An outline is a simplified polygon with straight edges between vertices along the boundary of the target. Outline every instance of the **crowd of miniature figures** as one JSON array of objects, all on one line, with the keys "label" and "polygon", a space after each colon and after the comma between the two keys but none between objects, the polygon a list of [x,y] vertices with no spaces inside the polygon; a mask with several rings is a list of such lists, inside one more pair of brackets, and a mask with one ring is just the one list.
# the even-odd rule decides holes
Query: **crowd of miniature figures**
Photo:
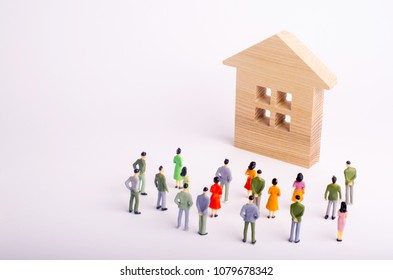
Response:
[{"label": "crowd of miniature figures", "polygon": [[[222,194],[224,190],[224,203],[229,202],[229,193],[232,174],[229,166],[229,159],[224,159],[224,165],[218,168],[213,179],[213,184],[210,188],[204,187],[202,194],[198,195],[196,202],[199,218],[199,227],[198,232],[201,236],[207,234],[206,228],[207,218],[211,208],[210,217],[214,218],[218,217],[218,211],[221,207]],[[354,188],[354,182],[356,178],[356,169],[351,166],[351,162],[347,160],[344,172],[346,190],[345,201],[342,201],[339,209],[336,213],[337,203],[342,197],[340,188],[334,175],[331,179],[332,183],[327,185],[324,197],[328,204],[324,218],[333,220],[337,217],[337,241],[341,242],[346,221],[348,215],[347,206],[353,204]],[[248,202],[241,207],[240,215],[244,221],[243,242],[246,242],[249,225],[251,225],[251,243],[255,245],[255,222],[260,216],[260,205],[262,193],[265,187],[265,181],[262,177],[262,173],[260,169],[256,171],[256,162],[252,161],[245,172],[247,178],[244,187],[247,191]],[[178,207],[177,228],[181,228],[183,212],[185,217],[184,230],[189,231],[189,212],[194,203],[189,190],[190,182],[186,167],[182,165],[181,149],[177,148],[173,161],[175,165],[173,178],[175,182],[175,187],[180,190],[176,195],[174,201]],[[142,214],[139,210],[140,195],[146,195],[146,152],[142,152],[141,157],[133,163],[133,174],[125,182],[126,187],[130,190],[129,212],[137,215]],[[293,184],[292,204],[290,206],[290,213],[292,220],[289,241],[296,243],[300,242],[300,231],[302,218],[306,207],[302,204],[305,192],[305,184],[302,173],[298,173]],[[158,193],[156,209],[162,211],[166,211],[166,194],[168,189],[163,166],[160,166],[154,180]],[[275,219],[275,212],[279,209],[278,200],[281,194],[278,185],[278,181],[275,177],[268,191],[269,197],[265,208],[269,211],[267,218]],[[210,199],[208,193],[211,193]]]}]

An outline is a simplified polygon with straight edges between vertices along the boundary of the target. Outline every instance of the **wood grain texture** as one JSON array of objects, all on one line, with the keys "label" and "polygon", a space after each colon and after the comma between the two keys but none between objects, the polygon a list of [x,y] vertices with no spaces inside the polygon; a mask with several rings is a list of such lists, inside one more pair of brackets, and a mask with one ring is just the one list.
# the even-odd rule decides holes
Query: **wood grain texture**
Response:
[{"label": "wood grain texture", "polygon": [[292,34],[284,31],[273,36],[225,60],[224,64],[237,67],[235,126],[235,146],[244,149],[301,166],[308,168],[319,161],[323,111],[323,90],[332,88],[336,83],[336,78],[318,58],[314,55]]}]

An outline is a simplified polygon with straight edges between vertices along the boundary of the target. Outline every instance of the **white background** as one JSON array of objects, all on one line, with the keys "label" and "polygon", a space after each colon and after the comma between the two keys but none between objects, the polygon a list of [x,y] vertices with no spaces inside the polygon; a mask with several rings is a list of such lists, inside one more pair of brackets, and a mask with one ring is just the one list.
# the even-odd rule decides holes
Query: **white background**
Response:
[{"label": "white background", "polygon": [[[393,259],[393,251],[391,199],[393,192],[390,176],[392,153],[391,125],[393,42],[391,7],[389,1],[289,1],[46,1],[0,0],[0,259],[7,259],[286,259]],[[224,59],[282,30],[290,31],[318,56],[338,78],[338,84],[325,94],[324,117],[320,162],[309,170],[241,150],[233,147],[235,96],[235,69],[221,64]],[[207,220],[208,235],[203,237],[196,234],[198,218],[195,206],[191,209],[190,232],[175,229],[177,212],[173,199],[175,195],[172,160],[177,147],[182,147],[184,164],[188,167],[194,201],[204,186],[211,186],[215,170],[229,157],[234,178],[231,188],[230,203],[223,205],[218,218]],[[244,171],[253,159],[267,181],[261,205],[266,205],[268,187],[273,177],[277,177],[282,194],[276,220],[268,220],[265,207],[256,225],[257,245],[241,243],[243,222],[238,212],[245,202]],[[355,189],[355,204],[351,206],[342,244],[335,241],[337,222],[323,219],[327,204],[322,197],[332,175],[336,175],[344,190],[343,171],[349,158],[358,171]],[[141,216],[128,213],[129,192],[123,185],[141,151],[147,151],[147,197],[141,197]],[[304,174],[307,189],[304,202],[306,210],[302,225],[300,244],[289,243],[291,185],[299,171]],[[164,165],[170,189],[167,213],[155,210],[156,194],[153,179],[159,165]]]}]

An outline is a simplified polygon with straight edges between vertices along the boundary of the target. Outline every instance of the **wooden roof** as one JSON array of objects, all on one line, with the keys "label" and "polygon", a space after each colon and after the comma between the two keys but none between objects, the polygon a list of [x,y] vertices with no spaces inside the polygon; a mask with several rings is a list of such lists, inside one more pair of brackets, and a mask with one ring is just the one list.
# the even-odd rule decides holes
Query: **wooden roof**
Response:
[{"label": "wooden roof", "polygon": [[261,76],[267,75],[277,77],[287,83],[289,82],[305,84],[322,89],[331,89],[337,83],[335,75],[309,50],[292,34],[285,31],[283,31],[251,47],[246,49],[227,59],[223,62],[225,65],[237,67],[254,73]]}]

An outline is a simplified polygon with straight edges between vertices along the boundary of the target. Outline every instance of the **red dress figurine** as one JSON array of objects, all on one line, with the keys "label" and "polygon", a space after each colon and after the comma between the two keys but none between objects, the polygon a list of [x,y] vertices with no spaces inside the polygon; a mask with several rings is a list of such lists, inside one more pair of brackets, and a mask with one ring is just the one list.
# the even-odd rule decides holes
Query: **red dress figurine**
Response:
[{"label": "red dress figurine", "polygon": [[256,164],[253,160],[248,167],[248,168],[244,174],[248,176],[247,179],[246,183],[244,187],[247,191],[247,196],[248,198],[251,194],[252,195],[251,183],[252,179],[256,177],[257,175],[257,173],[255,169],[256,165]]},{"label": "red dress figurine", "polygon": [[212,210],[211,218],[212,216],[217,217],[217,210],[221,208],[221,204],[220,201],[222,193],[222,187],[217,183],[219,183],[219,179],[220,178],[216,177],[214,179],[214,184],[211,186],[210,191],[212,194],[210,199],[210,203],[209,208],[213,209]]}]

